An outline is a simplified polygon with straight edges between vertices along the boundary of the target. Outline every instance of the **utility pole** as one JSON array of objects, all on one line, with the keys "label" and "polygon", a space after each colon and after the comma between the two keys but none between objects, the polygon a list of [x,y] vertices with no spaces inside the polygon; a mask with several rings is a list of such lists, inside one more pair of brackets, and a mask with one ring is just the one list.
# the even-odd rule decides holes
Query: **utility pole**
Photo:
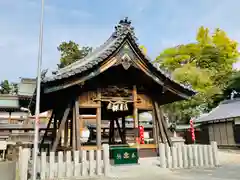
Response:
[{"label": "utility pole", "polygon": [[39,132],[39,123],[40,105],[40,99],[41,81],[41,72],[42,58],[43,40],[43,28],[44,10],[44,0],[41,0],[41,11],[40,26],[39,43],[38,56],[37,79],[37,84],[36,88],[37,88],[36,94],[36,98],[35,115],[35,128],[34,143],[33,162],[33,170],[32,179],[35,180],[36,180],[37,171],[36,167],[37,163],[38,150]]}]

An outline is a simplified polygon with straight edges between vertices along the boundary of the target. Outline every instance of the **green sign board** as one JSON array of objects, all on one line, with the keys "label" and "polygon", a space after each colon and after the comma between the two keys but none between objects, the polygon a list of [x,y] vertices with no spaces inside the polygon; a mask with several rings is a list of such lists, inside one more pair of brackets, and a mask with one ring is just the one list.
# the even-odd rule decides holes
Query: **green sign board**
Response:
[{"label": "green sign board", "polygon": [[111,149],[112,153],[112,155],[113,161],[115,165],[126,164],[137,164],[138,162],[139,156],[138,158],[138,153],[137,148],[121,147],[115,147]]}]

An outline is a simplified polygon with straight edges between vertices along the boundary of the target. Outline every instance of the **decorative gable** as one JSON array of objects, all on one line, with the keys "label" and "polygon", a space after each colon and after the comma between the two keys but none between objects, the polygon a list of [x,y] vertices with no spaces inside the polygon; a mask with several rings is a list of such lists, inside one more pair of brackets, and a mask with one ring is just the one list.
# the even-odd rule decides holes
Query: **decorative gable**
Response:
[{"label": "decorative gable", "polygon": [[120,49],[117,55],[116,54],[117,62],[115,65],[119,65],[121,64],[125,70],[127,70],[132,66],[133,66],[137,67],[134,62],[135,61],[137,60],[137,57],[130,46],[128,42],[125,42],[125,43]]}]

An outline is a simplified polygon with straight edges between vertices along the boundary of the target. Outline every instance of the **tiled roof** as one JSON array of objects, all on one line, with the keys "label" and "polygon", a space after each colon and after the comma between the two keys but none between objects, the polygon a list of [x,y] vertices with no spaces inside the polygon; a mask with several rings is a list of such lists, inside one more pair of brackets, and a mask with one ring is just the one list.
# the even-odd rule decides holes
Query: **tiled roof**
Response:
[{"label": "tiled roof", "polygon": [[131,22],[126,19],[123,21],[122,19],[119,23],[115,28],[115,31],[105,43],[97,48],[91,53],[84,58],[77,61],[57,71],[55,75],[48,77],[46,77],[43,81],[45,82],[52,81],[60,79],[67,78],[76,74],[82,73],[83,72],[97,65],[111,55],[119,46],[123,41],[128,34],[130,34],[135,38],[134,32],[132,26],[131,27]]},{"label": "tiled roof", "polygon": [[221,103],[207,115],[201,117],[195,120],[196,123],[201,122],[206,122],[216,120],[220,120],[232,118],[236,117],[240,117],[240,99],[234,99],[232,100],[226,100]]},{"label": "tiled roof", "polygon": [[[107,58],[118,49],[127,36],[131,39],[133,44],[134,43],[137,47],[136,39],[137,41],[136,35],[135,37],[134,29],[131,25],[131,23],[127,18],[125,19],[120,21],[118,25],[115,28],[115,30],[107,41],[102,45],[97,48],[91,53],[84,58],[77,61],[57,71],[56,74],[45,78],[43,81],[44,83],[48,82],[62,79],[70,77],[88,70],[96,66]],[[157,71],[162,75],[166,77],[169,81],[179,85],[191,94],[193,95],[196,93],[191,87],[185,86],[176,82],[172,79],[170,74],[165,73],[164,71],[160,69],[158,65],[152,63],[151,59],[142,53],[144,57],[153,67]]]}]

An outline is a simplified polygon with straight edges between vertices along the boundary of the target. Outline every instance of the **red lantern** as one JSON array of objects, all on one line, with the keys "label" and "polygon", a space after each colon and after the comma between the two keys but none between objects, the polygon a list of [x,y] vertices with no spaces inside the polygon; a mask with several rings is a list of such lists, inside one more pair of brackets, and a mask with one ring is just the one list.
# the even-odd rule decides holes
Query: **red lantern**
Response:
[{"label": "red lantern", "polygon": [[194,128],[193,119],[190,119],[190,125],[191,137],[194,144],[195,141],[195,132]]},{"label": "red lantern", "polygon": [[140,144],[144,144],[144,127],[143,126],[139,126],[139,138]]}]

